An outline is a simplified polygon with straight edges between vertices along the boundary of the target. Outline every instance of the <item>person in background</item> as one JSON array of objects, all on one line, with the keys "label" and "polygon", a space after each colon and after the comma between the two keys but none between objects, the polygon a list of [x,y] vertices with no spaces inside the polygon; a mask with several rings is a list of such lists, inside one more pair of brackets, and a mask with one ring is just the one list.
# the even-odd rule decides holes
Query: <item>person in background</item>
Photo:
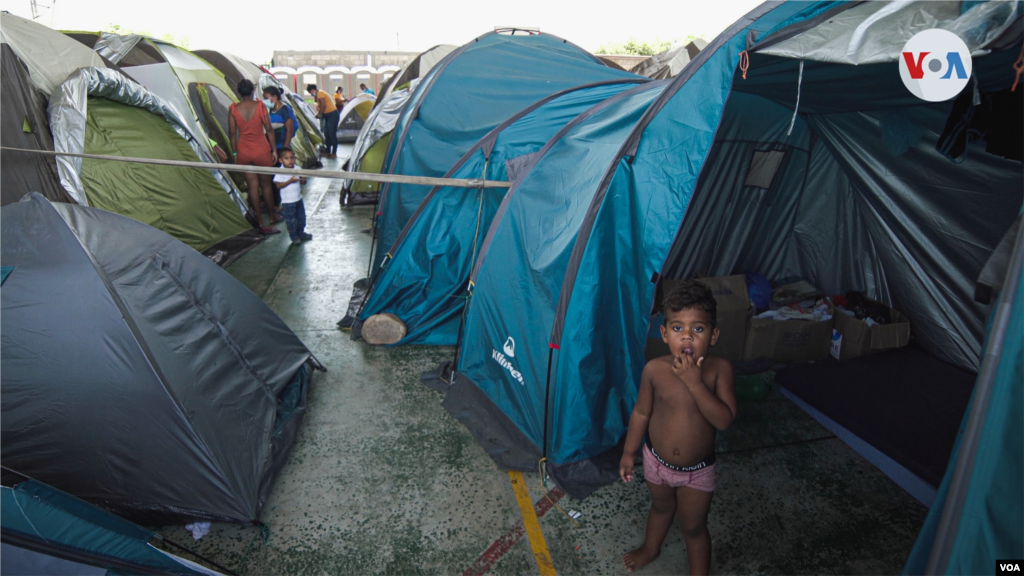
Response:
[{"label": "person in background", "polygon": [[[282,92],[277,86],[268,86],[263,93],[264,102],[269,109],[271,125],[275,133],[275,140],[278,151],[284,147],[289,147],[294,134],[297,121],[294,112],[290,106],[281,100]],[[280,161],[280,152],[278,155]]]},{"label": "person in background", "polygon": [[[277,161],[275,138],[267,109],[263,104],[252,99],[255,88],[250,80],[244,79],[238,82],[237,89],[242,98],[239,102],[231,104],[229,108],[228,132],[237,165],[271,167],[276,165]],[[275,234],[281,231],[270,226],[263,226],[260,208],[260,190],[267,209],[271,225],[282,220],[277,214],[274,202],[273,185],[271,175],[244,173],[248,189],[249,199],[257,219],[257,227],[262,234]]]},{"label": "person in background", "polygon": [[338,144],[337,135],[337,131],[340,119],[340,112],[336,106],[331,96],[324,91],[318,89],[317,85],[310,83],[307,87],[307,92],[316,100],[317,112],[317,116],[322,118],[326,150],[325,157],[330,158],[337,158],[337,150]]},{"label": "person in background", "polygon": [[343,93],[343,88],[340,86],[338,86],[334,95],[334,98],[336,106],[339,110],[344,106],[347,101],[346,100]]},{"label": "person in background", "polygon": [[361,83],[360,86],[362,93],[370,94],[371,95],[375,95],[375,94],[374,90],[370,89],[365,83]]},{"label": "person in background", "polygon": [[[282,210],[293,245],[298,245],[305,241],[312,240],[312,235],[305,232],[306,215],[301,194],[301,185],[305,183],[305,178],[297,176],[290,176],[286,174],[276,174],[273,181],[280,186],[282,198]],[[295,167],[295,153],[289,148],[284,147],[280,149],[282,167],[291,169]]]}]

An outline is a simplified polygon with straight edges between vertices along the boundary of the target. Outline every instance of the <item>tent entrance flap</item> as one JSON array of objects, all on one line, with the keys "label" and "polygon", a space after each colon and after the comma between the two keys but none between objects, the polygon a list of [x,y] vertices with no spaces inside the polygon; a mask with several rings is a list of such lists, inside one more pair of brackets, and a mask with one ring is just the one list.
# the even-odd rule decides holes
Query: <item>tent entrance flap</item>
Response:
[{"label": "tent entrance flap", "polygon": [[[734,92],[728,102],[719,132],[662,273],[666,278],[687,278],[698,272],[711,276],[756,272],[772,279],[804,277],[828,295],[856,290],[900,310],[914,321],[917,340],[931,354],[966,369],[977,371],[987,307],[974,302],[974,279],[1021,209],[1022,195],[1005,193],[1018,188],[1023,174],[1020,163],[985,153],[982,144],[973,144],[965,161],[953,164],[935,149],[949,112],[949,104],[921,104],[894,114],[887,109],[798,116],[792,136],[785,135],[792,111],[754,94]],[[903,151],[885,145],[885,134],[894,121],[911,126],[916,136]],[[788,153],[762,151],[795,145]]]}]

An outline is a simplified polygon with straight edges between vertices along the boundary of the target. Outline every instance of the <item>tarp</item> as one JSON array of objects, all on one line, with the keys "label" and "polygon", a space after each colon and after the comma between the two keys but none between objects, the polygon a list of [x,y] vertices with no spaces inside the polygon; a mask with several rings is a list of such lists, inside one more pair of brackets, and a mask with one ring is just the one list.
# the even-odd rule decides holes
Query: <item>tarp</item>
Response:
[{"label": "tarp", "polygon": [[655,79],[664,79],[671,78],[679,74],[682,70],[701,50],[707,46],[707,42],[698,38],[684,45],[677,46],[658,54],[652,56],[633,67],[630,72]]},{"label": "tarp", "polygon": [[[485,233],[507,190],[498,188],[478,189],[435,187],[429,193],[394,245],[388,252],[389,256],[373,284],[370,295],[360,315],[361,321],[376,313],[390,313],[400,317],[409,332],[399,344],[455,344],[472,267]],[[547,143],[552,136],[581,113],[610,97],[645,84],[638,77],[571,89],[551,96],[517,114],[494,129],[470,150],[445,176],[452,178],[479,178],[489,180],[513,180],[516,170]]]},{"label": "tarp", "polygon": [[[418,176],[442,176],[478,141],[496,126],[523,109],[549,95],[579,85],[607,80],[636,77],[630,73],[610,68],[597,58],[569,42],[549,34],[512,35],[492,32],[478,38],[451,53],[425,76],[402,115],[392,137],[384,169],[385,173]],[[413,213],[430,190],[426,185],[386,184],[382,187],[376,231],[379,248],[374,256],[373,269],[377,269],[388,247],[392,246]]]},{"label": "tarp", "polygon": [[140,42],[144,40],[143,36],[135,34],[121,35],[105,32],[99,36],[92,48],[102,56],[115,65],[121,62],[135,47]]},{"label": "tarp", "polygon": [[157,229],[104,210],[68,204],[52,204],[36,194],[0,210],[0,264],[17,267],[4,284],[0,318],[3,397],[1,447],[5,466],[141,523],[175,523],[194,518],[250,523],[255,522],[294,439],[305,405],[310,352],[271,309],[233,277],[190,248]]},{"label": "tarp", "polygon": [[[1022,163],[987,153],[983,144],[970,144],[959,165],[942,157],[934,147],[954,103],[931,105],[914,97],[900,82],[897,59],[855,67],[758,54],[758,49],[833,22],[832,18],[858,4],[788,2],[763,4],[717,38],[641,112],[623,111],[622,118],[593,117],[549,146],[507,196],[489,229],[473,272],[474,286],[463,329],[455,385],[445,401],[502,466],[530,469],[543,454],[555,465],[554,477],[571,493],[584,494],[599,482],[572,476],[581,471],[614,480],[616,470],[580,467],[616,450],[625,432],[644,363],[644,345],[658,276],[760,272],[803,275],[834,291],[858,289],[908,314],[924,350],[969,370],[978,368],[981,330],[989,308],[971,302],[971,283],[1022,206]],[[1013,46],[974,58],[976,85],[984,103],[1013,84],[1012,64],[1021,51],[1019,29]],[[769,183],[747,183],[754,152],[782,151],[784,160]],[[750,55],[748,66],[738,70],[743,51]]]},{"label": "tarp", "polygon": [[[198,250],[203,251],[230,237],[246,232],[251,228],[244,216],[248,208],[224,172],[62,157],[57,163],[62,185],[79,204],[98,206],[136,219],[164,230]],[[51,99],[49,110],[56,151],[121,156],[127,155],[166,159],[214,162],[204,146],[173,107],[141,86],[110,69],[87,68],[81,70],[66,81]]]},{"label": "tarp", "polygon": [[[161,539],[155,533],[39,482],[28,480],[11,487],[0,486],[0,534],[5,542],[20,547],[23,551],[5,546],[2,559],[5,574],[48,574],[71,573],[78,574],[105,573],[102,569],[92,573],[88,567],[104,568],[115,574],[163,574],[189,576],[199,575],[216,576],[220,573],[156,548],[149,542]],[[71,572],[60,572],[53,562],[57,557],[76,563]],[[29,555],[26,551],[35,551],[37,556]]]}]

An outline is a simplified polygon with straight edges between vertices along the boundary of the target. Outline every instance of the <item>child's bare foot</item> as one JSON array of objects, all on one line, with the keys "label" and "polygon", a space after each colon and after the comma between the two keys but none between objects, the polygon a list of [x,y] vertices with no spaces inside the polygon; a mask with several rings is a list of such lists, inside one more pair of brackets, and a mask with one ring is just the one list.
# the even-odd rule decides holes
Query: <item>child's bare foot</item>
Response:
[{"label": "child's bare foot", "polygon": [[623,558],[624,564],[628,572],[634,572],[641,569],[659,556],[661,550],[649,550],[642,545],[641,547],[626,553]]}]

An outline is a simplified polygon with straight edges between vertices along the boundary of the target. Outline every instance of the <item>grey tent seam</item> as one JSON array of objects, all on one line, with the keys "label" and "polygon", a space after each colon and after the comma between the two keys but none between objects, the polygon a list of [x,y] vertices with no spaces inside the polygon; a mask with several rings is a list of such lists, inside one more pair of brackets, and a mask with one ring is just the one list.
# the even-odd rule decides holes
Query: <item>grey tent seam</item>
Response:
[{"label": "grey tent seam", "polygon": [[249,374],[260,383],[270,399],[276,402],[277,399],[266,379],[262,377],[245,357],[240,348],[228,334],[224,326],[205,309],[200,304],[196,297],[168,267],[162,258],[156,255],[155,260],[161,269],[187,298],[190,303],[207,321],[217,329],[218,333],[227,346],[235,355]]}]

